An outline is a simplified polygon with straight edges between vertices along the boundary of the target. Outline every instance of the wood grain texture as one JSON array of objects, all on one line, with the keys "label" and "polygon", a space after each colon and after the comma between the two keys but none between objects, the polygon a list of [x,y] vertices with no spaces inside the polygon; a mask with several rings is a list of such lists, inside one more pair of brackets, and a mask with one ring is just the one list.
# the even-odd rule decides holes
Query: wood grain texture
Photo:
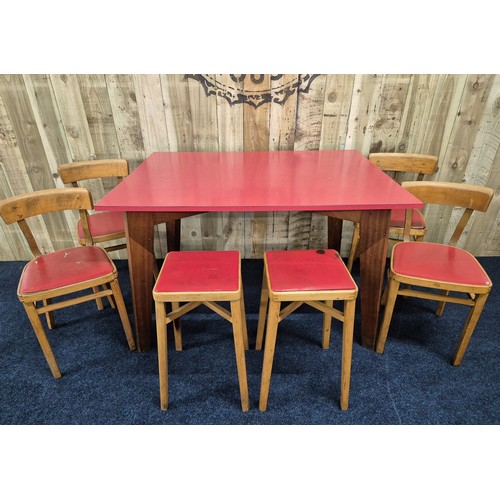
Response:
[{"label": "wood grain texture", "polygon": [[[307,92],[288,91],[287,99],[283,99],[287,84],[300,81],[301,75],[204,75],[211,81],[246,94],[254,104],[243,103],[243,97],[234,93],[232,100],[213,87],[205,88],[194,78],[176,74],[120,75],[83,75],[0,75],[0,197],[63,186],[57,175],[57,164],[79,160],[112,157],[127,158],[131,173],[152,151],[232,151],[334,149],[356,149],[366,156],[373,152],[399,151],[439,156],[438,171],[431,180],[466,182],[492,187],[496,193],[488,212],[474,215],[458,245],[477,255],[500,255],[500,75],[427,74],[407,75],[319,75],[311,81]],[[260,257],[265,249],[308,248],[327,245],[327,220],[323,215],[292,213],[229,213],[194,216],[183,219],[181,247],[185,249],[238,249],[244,258]],[[46,250],[77,243],[73,222],[78,216],[66,214],[51,224],[40,217],[33,228]],[[425,213],[429,228],[428,241],[445,241],[456,214],[446,207],[434,207]],[[20,237],[0,222],[1,260],[27,260],[31,254]],[[155,228],[154,252],[157,258],[163,257],[168,249],[164,224]],[[352,223],[343,223],[341,249],[343,256],[348,254]],[[96,199],[113,187],[106,181],[96,181],[92,187]],[[274,89],[271,100],[261,103],[257,91]]]}]

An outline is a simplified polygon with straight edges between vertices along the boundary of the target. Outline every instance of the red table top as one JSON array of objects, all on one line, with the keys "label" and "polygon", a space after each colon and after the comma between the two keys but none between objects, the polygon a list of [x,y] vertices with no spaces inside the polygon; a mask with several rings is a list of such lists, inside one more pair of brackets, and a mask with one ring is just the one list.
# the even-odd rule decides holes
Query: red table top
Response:
[{"label": "red table top", "polygon": [[423,203],[404,189],[357,151],[342,150],[338,151],[225,152],[161,152],[152,154],[115,188],[95,205],[96,210],[106,211],[189,212],[265,211],[328,211],[415,208],[423,208]]}]

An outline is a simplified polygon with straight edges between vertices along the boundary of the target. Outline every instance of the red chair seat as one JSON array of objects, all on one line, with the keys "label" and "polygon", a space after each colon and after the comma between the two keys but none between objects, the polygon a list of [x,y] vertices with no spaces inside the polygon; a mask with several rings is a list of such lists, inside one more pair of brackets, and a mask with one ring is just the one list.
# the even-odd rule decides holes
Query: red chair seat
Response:
[{"label": "red chair seat", "polygon": [[351,290],[356,288],[355,283],[346,268],[339,254],[333,250],[292,250],[290,251],[275,251],[266,253],[266,258],[271,289],[276,292],[334,290]]},{"label": "red chair seat", "polygon": [[[102,212],[94,214],[88,216],[89,229],[93,237],[97,237],[110,234],[125,232],[124,217],[122,212]],[[80,219],[77,224],[78,238],[84,241],[85,237]]]},{"label": "red chair seat", "polygon": [[449,283],[479,286],[489,286],[492,282],[478,261],[467,251],[451,246],[433,243],[419,242],[404,242],[397,244],[394,248],[392,258],[392,268],[395,273],[410,277]]},{"label": "red chair seat", "polygon": [[[405,224],[405,209],[396,209],[391,211],[391,216],[390,227],[399,227],[403,228]],[[423,216],[420,211],[414,209],[412,212],[412,228],[417,229],[423,229],[426,227],[425,220]]]},{"label": "red chair seat", "polygon": [[240,260],[238,251],[173,251],[168,253],[155,286],[155,292],[206,292],[235,291],[239,290]]},{"label": "red chair seat", "polygon": [[56,251],[33,259],[24,267],[19,286],[19,293],[24,294],[34,293],[63,287],[108,275],[113,272],[114,267],[107,254],[102,248],[91,246],[85,246]]}]

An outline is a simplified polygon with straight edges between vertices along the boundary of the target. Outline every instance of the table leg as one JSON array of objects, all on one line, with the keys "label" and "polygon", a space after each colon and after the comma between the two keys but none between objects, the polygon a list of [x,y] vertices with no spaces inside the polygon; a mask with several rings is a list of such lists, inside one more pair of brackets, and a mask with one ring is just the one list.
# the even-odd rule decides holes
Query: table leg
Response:
[{"label": "table leg", "polygon": [[378,330],[380,305],[387,252],[387,241],[390,218],[390,210],[377,210],[373,211],[362,211],[360,223],[360,285],[361,307],[361,342],[364,347],[374,349]]},{"label": "table leg", "polygon": [[168,251],[180,251],[180,242],[181,222],[178,218],[178,220],[169,221],[166,223],[167,241],[167,245]]},{"label": "table leg", "polygon": [[340,253],[342,233],[343,221],[342,219],[329,216],[328,218],[328,248],[333,249]]},{"label": "table leg", "polygon": [[135,328],[138,351],[146,351],[151,349],[152,308],[153,304],[152,292],[154,247],[154,222],[152,213],[142,212],[128,212],[125,217],[129,268],[131,286]]}]

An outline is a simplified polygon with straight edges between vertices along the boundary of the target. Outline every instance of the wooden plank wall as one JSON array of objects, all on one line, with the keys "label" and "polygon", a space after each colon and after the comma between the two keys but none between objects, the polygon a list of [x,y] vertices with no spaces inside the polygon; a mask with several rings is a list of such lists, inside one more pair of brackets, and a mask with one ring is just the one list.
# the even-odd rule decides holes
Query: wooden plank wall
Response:
[{"label": "wooden plank wall", "polygon": [[[287,87],[288,83],[300,81],[300,75],[206,75],[208,80],[233,89],[238,85],[254,99],[259,99],[259,90],[279,89],[272,100],[252,103],[232,102],[217,89],[208,95],[199,80],[184,75],[0,75],[0,198],[33,190],[63,186],[57,175],[57,164],[73,161],[116,157],[127,158],[132,171],[153,151],[247,151],[272,150],[357,149],[365,156],[372,152],[401,151],[439,155],[440,163],[435,179],[488,185],[497,191],[488,214],[477,214],[459,244],[477,255],[500,255],[500,75],[319,75],[311,81],[307,92],[296,92],[297,87]],[[187,249],[239,249],[246,258],[261,257],[264,249],[317,247],[326,245],[326,225],[323,217],[292,212],[288,213],[207,214],[182,220],[182,248]],[[36,220],[34,229],[43,247],[48,250],[76,244],[73,214]],[[0,222],[0,260],[28,260],[31,256],[17,228]],[[448,222],[456,218],[455,211],[439,208],[428,211],[429,239],[443,242],[448,235]],[[155,248],[158,258],[167,252],[165,227],[157,228]],[[112,187],[111,183],[98,181],[92,184],[94,199],[98,198]],[[347,255],[352,229],[350,223],[344,223],[342,254]],[[292,88],[283,104],[279,102],[287,88]]]}]

